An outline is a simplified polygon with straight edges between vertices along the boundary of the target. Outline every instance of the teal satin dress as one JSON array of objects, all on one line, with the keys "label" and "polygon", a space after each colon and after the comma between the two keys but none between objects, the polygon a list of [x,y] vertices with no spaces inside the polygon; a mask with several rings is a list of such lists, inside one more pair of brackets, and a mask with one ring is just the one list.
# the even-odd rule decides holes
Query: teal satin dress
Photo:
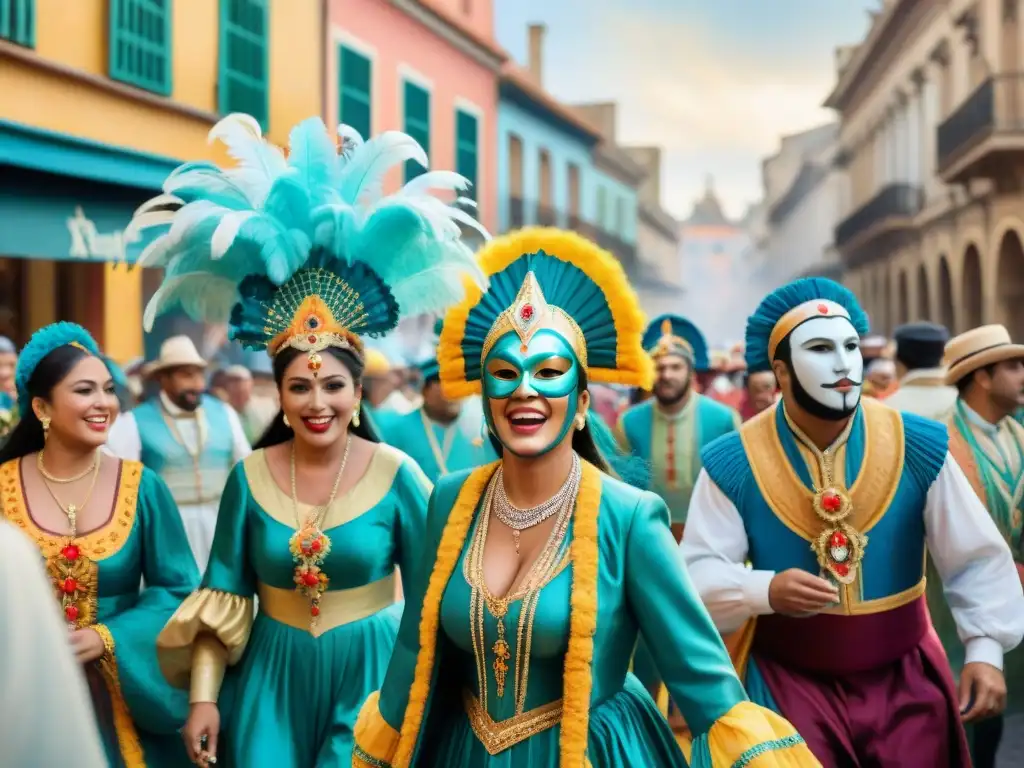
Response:
[{"label": "teal satin dress", "polygon": [[170,676],[176,678],[175,657],[188,663],[188,646],[202,635],[216,637],[228,652],[230,666],[218,701],[223,731],[218,748],[219,765],[237,768],[321,768],[350,765],[353,731],[359,708],[367,695],[381,684],[397,635],[403,605],[395,602],[395,568],[407,572],[422,544],[426,508],[431,486],[414,462],[398,450],[379,444],[363,477],[326,512],[323,529],[332,546],[321,567],[330,580],[314,626],[307,598],[296,592],[290,543],[296,527],[294,504],[271,477],[265,451],[256,451],[234,469],[223,494],[209,566],[200,590],[187,600],[160,637],[161,652]]},{"label": "teal satin dress", "polygon": [[19,460],[0,466],[4,516],[35,541],[43,554],[59,595],[69,577],[81,588],[64,600],[65,618],[80,627],[92,627],[103,637],[107,650],[102,658],[84,667],[105,753],[112,768],[185,768],[190,765],[179,732],[188,714],[187,694],[170,686],[161,673],[156,652],[156,637],[170,616],[200,580],[176,505],[161,478],[135,461],[121,461],[116,500],[109,521],[98,529],[72,540],[43,530],[32,519],[22,490]]}]

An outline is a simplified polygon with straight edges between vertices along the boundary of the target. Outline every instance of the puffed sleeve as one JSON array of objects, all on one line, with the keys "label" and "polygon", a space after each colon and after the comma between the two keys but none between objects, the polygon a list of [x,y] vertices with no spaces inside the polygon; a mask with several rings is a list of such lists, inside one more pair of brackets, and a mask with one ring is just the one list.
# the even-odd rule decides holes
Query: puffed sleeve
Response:
[{"label": "puffed sleeve", "polygon": [[668,508],[659,497],[646,492],[638,503],[628,536],[626,555],[626,593],[652,657],[669,692],[694,735],[690,768],[755,764],[762,768],[801,768],[820,765],[788,721],[774,713],[749,702],[719,634],[691,582],[684,563],[670,531]]},{"label": "puffed sleeve", "polygon": [[199,589],[188,596],[164,627],[157,640],[159,658],[164,674],[173,685],[184,688],[191,684],[190,701],[195,702],[216,702],[226,666],[237,663],[245,649],[253,622],[253,597],[256,585],[256,578],[247,554],[249,490],[243,462],[239,462],[231,472],[222,495],[209,563]]},{"label": "puffed sleeve", "polygon": [[372,694],[362,707],[354,731],[355,741],[352,768],[377,768],[390,765],[398,745],[399,733],[411,695],[425,695],[420,692],[413,694],[412,690],[420,644],[420,627],[425,594],[436,562],[441,535],[449,506],[439,501],[446,483],[443,479],[430,495],[426,516],[427,524],[425,532],[419,542],[420,556],[413,558],[408,577],[403,579],[406,590],[406,604],[394,650],[380,691]]},{"label": "puffed sleeve", "polygon": [[188,713],[187,696],[169,686],[161,673],[156,652],[155,639],[168,619],[199,582],[199,574],[175,502],[161,478],[148,469],[142,469],[136,505],[136,535],[141,536],[142,572],[145,586],[134,606],[108,618],[105,623],[95,627],[104,640],[107,658],[115,667],[122,694],[134,720],[144,729],[153,733],[173,733],[182,725]]}]

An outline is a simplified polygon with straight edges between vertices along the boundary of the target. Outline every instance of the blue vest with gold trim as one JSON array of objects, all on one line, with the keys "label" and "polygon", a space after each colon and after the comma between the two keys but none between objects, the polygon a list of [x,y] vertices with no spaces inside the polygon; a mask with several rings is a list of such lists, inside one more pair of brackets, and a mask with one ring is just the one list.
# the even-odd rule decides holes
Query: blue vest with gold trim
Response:
[{"label": "blue vest with gold trim", "polygon": [[[943,424],[910,414],[902,414],[871,400],[858,408],[845,450],[843,472],[854,503],[854,512],[849,522],[868,539],[856,581],[841,591],[841,605],[829,611],[844,614],[872,613],[899,606],[922,593],[925,567],[925,529],[923,512],[928,492],[945,460],[949,438]],[[796,567],[818,575],[820,568],[810,542],[825,527],[812,512],[809,500],[814,485],[795,437],[786,422],[783,407],[778,405],[745,424],[739,433],[725,436],[706,447],[701,457],[709,476],[739,511],[747,533],[752,568],[777,572]]]}]

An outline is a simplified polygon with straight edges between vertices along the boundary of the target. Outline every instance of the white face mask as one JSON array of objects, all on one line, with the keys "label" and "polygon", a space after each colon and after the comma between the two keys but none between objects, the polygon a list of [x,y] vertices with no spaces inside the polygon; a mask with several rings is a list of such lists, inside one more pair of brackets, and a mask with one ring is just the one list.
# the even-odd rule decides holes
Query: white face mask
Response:
[{"label": "white face mask", "polygon": [[827,408],[837,411],[847,412],[852,411],[859,401],[863,379],[863,360],[859,344],[859,335],[848,319],[841,317],[823,317],[809,319],[797,327],[789,336],[793,373],[809,396]]}]

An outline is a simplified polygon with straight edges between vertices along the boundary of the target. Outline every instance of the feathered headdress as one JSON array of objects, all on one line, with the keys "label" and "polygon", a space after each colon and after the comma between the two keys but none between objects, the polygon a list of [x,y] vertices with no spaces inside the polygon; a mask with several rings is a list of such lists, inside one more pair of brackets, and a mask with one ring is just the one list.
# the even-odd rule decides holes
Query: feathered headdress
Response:
[{"label": "feathered headdress", "polygon": [[193,318],[230,324],[230,336],[252,350],[266,348],[272,356],[288,346],[309,352],[311,369],[319,369],[319,352],[332,345],[362,353],[361,336],[379,336],[394,328],[402,316],[440,312],[463,297],[465,284],[482,288],[486,281],[468,247],[461,240],[460,223],[489,236],[473,217],[456,206],[467,202],[460,197],[451,205],[430,194],[434,189],[456,194],[468,188],[468,180],[448,171],[427,171],[389,197],[382,194],[383,177],[389,169],[410,159],[426,167],[428,158],[416,140],[400,132],[387,132],[365,142],[351,127],[339,126],[340,149],[319,118],[310,118],[291,130],[288,155],[263,139],[258,123],[249,115],[230,114],[212,128],[209,139],[222,141],[238,165],[224,170],[206,162],[185,163],[165,180],[163,194],[144,204],[136,213],[126,239],[143,229],[160,228],[161,234],[145,248],[137,263],[165,269],[164,281],[147,306],[144,321],[148,331],[159,314],[179,305]]},{"label": "feathered headdress", "polygon": [[551,228],[529,228],[495,239],[481,250],[478,261],[491,283],[486,293],[467,283],[466,298],[451,308],[445,316],[438,349],[441,382],[447,397],[455,399],[481,392],[482,361],[498,339],[510,331],[518,334],[525,344],[541,327],[556,331],[570,343],[591,381],[650,387],[654,365],[640,343],[646,319],[619,263],[612,255],[574,233]]},{"label": "feathered headdress", "polygon": [[96,342],[86,329],[79,325],[68,322],[58,322],[43,327],[35,332],[19,354],[15,375],[15,383],[20,407],[24,410],[29,407],[30,398],[28,385],[38,365],[53,351],[63,346],[73,346],[101,360],[107,368],[116,385],[126,387],[126,380],[120,368],[112,361],[102,354]]},{"label": "feathered headdress", "polygon": [[649,324],[643,338],[643,346],[654,359],[669,354],[680,355],[688,359],[695,370],[704,371],[709,368],[708,348],[704,336],[693,323],[678,315],[665,314],[660,316]]},{"label": "feathered headdress", "polygon": [[816,317],[846,317],[861,336],[869,331],[868,317],[851,291],[836,282],[825,278],[816,277],[798,279],[783,286],[768,295],[748,319],[746,330],[745,354],[748,370],[752,372],[770,370],[778,346],[799,324]]},{"label": "feathered headdress", "polygon": [[[418,363],[417,366],[425,382],[439,377],[439,366],[435,350],[435,355]],[[440,337],[443,327],[443,317],[436,320],[433,329],[434,343],[435,349],[440,341]]]}]

